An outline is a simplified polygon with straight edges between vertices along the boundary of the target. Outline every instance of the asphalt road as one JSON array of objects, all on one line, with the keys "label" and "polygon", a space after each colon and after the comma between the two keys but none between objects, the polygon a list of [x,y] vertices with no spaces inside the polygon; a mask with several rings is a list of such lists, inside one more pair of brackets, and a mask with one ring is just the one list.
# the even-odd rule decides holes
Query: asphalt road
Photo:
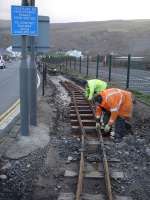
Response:
[{"label": "asphalt road", "polygon": [[12,104],[16,102],[16,101],[19,97],[19,71],[20,61],[12,61],[12,63],[6,63],[6,69],[0,69],[0,115],[8,109],[9,109]]}]

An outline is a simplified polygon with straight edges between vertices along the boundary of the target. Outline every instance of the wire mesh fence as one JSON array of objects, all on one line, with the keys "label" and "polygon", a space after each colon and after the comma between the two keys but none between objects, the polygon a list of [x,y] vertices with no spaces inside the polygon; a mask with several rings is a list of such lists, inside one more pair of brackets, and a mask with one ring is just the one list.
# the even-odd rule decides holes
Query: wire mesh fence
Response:
[{"label": "wire mesh fence", "polygon": [[64,71],[70,72],[74,74],[80,74],[85,78],[91,79],[95,78],[99,79],[104,80],[111,83],[115,86],[119,86],[121,88],[127,88],[148,94],[150,94],[150,61],[149,56],[138,57],[129,55],[125,56],[110,55],[106,56],[99,56],[101,55],[93,56],[89,56],[88,54],[88,56],[76,58],[74,57],[63,57],[59,58],[55,57],[48,57],[46,61],[46,62],[50,64],[50,66],[54,66]]}]

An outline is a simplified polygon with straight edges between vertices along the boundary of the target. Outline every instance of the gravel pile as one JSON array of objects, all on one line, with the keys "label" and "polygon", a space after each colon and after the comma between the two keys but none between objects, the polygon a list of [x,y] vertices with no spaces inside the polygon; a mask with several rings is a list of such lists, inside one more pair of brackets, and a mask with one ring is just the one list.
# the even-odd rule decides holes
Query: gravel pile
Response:
[{"label": "gravel pile", "polygon": [[32,153],[28,156],[18,160],[3,160],[4,164],[0,171],[0,200],[30,200],[31,198],[32,186],[34,178],[40,173],[41,173],[44,168],[45,160],[49,148],[49,144],[47,146],[41,149],[39,149]]}]

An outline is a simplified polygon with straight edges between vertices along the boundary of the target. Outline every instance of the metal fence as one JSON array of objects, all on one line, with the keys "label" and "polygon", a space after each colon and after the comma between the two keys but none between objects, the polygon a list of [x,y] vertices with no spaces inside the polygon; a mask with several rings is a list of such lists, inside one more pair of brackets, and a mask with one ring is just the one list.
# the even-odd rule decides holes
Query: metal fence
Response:
[{"label": "metal fence", "polygon": [[104,80],[111,83],[112,85],[120,86],[118,87],[134,90],[145,93],[146,94],[150,94],[150,61],[147,56],[147,59],[143,59],[146,57],[134,57],[130,55],[124,56],[112,56],[114,55],[102,56],[98,55],[96,56],[87,56],[83,58],[67,57],[49,57],[47,56],[44,60],[44,62],[48,63],[50,68],[51,66],[55,67],[60,70],[64,72],[70,72],[76,74],[81,74],[83,77],[91,79],[96,78]]}]

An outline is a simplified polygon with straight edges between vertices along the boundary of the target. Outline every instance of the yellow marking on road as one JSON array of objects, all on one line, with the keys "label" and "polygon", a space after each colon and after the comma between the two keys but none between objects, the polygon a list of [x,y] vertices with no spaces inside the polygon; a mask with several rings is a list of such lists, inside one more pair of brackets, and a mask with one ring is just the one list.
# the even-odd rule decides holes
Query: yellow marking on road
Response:
[{"label": "yellow marking on road", "polygon": [[[10,108],[1,115],[0,116],[0,126],[2,126],[5,122],[6,124],[6,122],[9,118],[10,117],[11,119],[11,115],[13,115],[17,109],[17,108],[20,104],[20,99],[18,99]],[[40,85],[40,78],[38,74],[37,75],[38,80],[37,89]]]},{"label": "yellow marking on road", "polygon": [[12,114],[16,108],[20,103],[20,99],[18,99],[8,110],[1,115],[0,116],[0,123],[2,123],[2,121],[6,119],[7,118],[9,118],[7,117],[11,115],[9,114]]}]

